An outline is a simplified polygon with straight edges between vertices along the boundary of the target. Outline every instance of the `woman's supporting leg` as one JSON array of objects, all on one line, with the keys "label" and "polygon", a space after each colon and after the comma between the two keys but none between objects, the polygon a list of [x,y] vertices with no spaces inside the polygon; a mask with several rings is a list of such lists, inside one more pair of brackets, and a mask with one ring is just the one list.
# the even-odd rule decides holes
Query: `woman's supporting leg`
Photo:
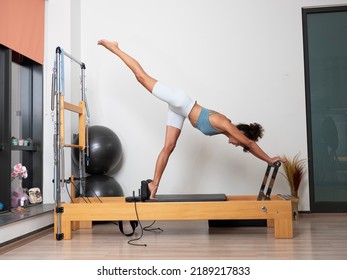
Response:
[{"label": "woman's supporting leg", "polygon": [[156,164],[153,180],[149,185],[149,189],[151,193],[150,198],[150,199],[154,199],[161,179],[163,173],[168,162],[169,158],[175,147],[180,134],[181,130],[175,127],[171,126],[167,126],[166,129],[166,133],[164,146],[161,151],[157,159]]},{"label": "woman's supporting leg", "polygon": [[99,39],[98,44],[103,46],[110,51],[119,57],[130,69],[134,74],[136,78],[148,91],[152,93],[153,88],[157,81],[157,80],[148,75],[141,66],[138,61],[121,50],[120,49],[117,42],[114,42],[106,40],[100,40]]}]

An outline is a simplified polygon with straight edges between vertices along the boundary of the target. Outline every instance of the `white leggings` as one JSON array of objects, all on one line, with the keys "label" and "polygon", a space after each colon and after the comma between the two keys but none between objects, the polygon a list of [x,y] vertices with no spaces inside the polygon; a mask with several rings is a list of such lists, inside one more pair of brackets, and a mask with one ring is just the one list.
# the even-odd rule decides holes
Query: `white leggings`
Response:
[{"label": "white leggings", "polygon": [[168,104],[168,112],[167,125],[182,129],[183,124],[186,117],[187,118],[189,114],[196,102],[187,95],[185,91],[178,89],[171,88],[163,84],[158,81],[155,85],[152,91],[152,94],[161,100]]}]

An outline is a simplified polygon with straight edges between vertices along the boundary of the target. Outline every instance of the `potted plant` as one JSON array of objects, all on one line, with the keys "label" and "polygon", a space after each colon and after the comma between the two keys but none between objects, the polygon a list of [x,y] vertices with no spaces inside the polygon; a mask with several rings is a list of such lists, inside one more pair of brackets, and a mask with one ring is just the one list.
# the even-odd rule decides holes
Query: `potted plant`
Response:
[{"label": "potted plant", "polygon": [[11,139],[11,145],[16,146],[18,145],[18,139],[16,137],[12,136]]},{"label": "potted plant", "polygon": [[29,138],[24,139],[24,146],[31,146],[32,144],[32,140],[29,136]]},{"label": "potted plant", "polygon": [[285,161],[282,165],[282,166],[284,170],[284,175],[290,187],[293,205],[293,211],[294,219],[297,218],[298,214],[298,204],[299,198],[298,193],[301,182],[306,171],[306,160],[300,158],[300,154],[298,153],[292,158],[286,157],[288,156],[284,156],[282,157],[286,160]]}]

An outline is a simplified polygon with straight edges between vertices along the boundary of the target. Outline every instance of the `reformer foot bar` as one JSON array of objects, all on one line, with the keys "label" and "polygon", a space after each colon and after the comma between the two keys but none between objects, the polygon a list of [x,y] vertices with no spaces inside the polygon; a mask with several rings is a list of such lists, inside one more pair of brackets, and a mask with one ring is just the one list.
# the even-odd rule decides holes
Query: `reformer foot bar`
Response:
[{"label": "reformer foot bar", "polygon": [[266,170],[262,186],[259,192],[264,194],[265,186],[269,176],[271,167],[274,168],[267,191],[265,195],[239,195],[235,196],[217,195],[211,195],[223,199],[220,201],[208,201],[207,195],[197,195],[198,199],[194,199],[194,195],[189,195],[189,199],[183,199],[185,195],[176,195],[176,201],[164,201],[165,195],[159,196],[157,200],[143,202],[134,196],[130,197],[90,197],[86,198],[82,197],[74,198],[72,203],[62,203],[63,210],[61,214],[61,229],[64,239],[72,239],[72,229],[87,228],[92,228],[92,221],[126,221],[139,219],[141,221],[166,220],[252,220],[257,219],[262,220],[266,220],[268,228],[274,228],[274,238],[293,238],[292,209],[292,205],[290,200],[286,200],[280,195],[270,195],[280,163],[273,165],[269,165]]}]

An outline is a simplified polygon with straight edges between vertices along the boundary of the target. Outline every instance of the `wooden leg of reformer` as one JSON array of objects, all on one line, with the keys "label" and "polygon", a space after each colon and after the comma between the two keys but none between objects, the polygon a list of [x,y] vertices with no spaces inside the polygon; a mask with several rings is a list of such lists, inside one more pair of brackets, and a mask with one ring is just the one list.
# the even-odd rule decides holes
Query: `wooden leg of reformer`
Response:
[{"label": "wooden leg of reformer", "polygon": [[73,222],[69,221],[62,220],[61,223],[61,231],[64,235],[63,239],[66,240],[70,240],[72,235],[72,223]]},{"label": "wooden leg of reformer", "polygon": [[80,229],[88,229],[92,228],[92,221],[74,221],[70,222],[72,223],[71,227],[73,231]]},{"label": "wooden leg of reformer", "polygon": [[291,216],[287,218],[275,218],[274,221],[274,232],[275,238],[282,239],[289,239],[293,238],[293,231],[292,218]]},{"label": "wooden leg of reformer", "polygon": [[79,228],[85,229],[89,229],[92,228],[92,221],[80,221],[78,222],[79,224]]},{"label": "wooden leg of reformer", "polygon": [[272,228],[274,227],[274,219],[267,219],[267,227]]},{"label": "wooden leg of reformer", "polygon": [[[65,240],[70,240],[72,235],[72,230],[77,230],[82,228],[86,229],[87,228],[92,228],[92,221],[73,221],[65,220],[63,216],[62,216],[60,224],[61,230],[60,232],[64,235],[63,238]],[[56,218],[56,213],[54,216],[54,236],[56,237],[57,230],[56,225],[57,225]]]},{"label": "wooden leg of reformer", "polygon": [[80,222],[78,221],[72,221],[71,223],[71,227],[73,231],[80,229]]},{"label": "wooden leg of reformer", "polygon": [[[71,239],[72,222],[71,221],[67,221],[63,219],[63,217],[62,216],[60,223],[60,233],[64,234],[63,235],[63,239]],[[56,239],[57,227],[57,215],[55,212],[54,217],[54,236]]]},{"label": "wooden leg of reformer", "polygon": [[[72,221],[71,224],[72,222],[71,228],[72,226],[72,230],[84,229],[88,229],[92,228],[92,221]],[[76,199],[75,188],[75,180],[74,176],[71,176],[71,186],[72,184],[71,191],[71,196],[74,203],[82,203],[80,199]],[[83,199],[82,201],[84,202]]]}]

